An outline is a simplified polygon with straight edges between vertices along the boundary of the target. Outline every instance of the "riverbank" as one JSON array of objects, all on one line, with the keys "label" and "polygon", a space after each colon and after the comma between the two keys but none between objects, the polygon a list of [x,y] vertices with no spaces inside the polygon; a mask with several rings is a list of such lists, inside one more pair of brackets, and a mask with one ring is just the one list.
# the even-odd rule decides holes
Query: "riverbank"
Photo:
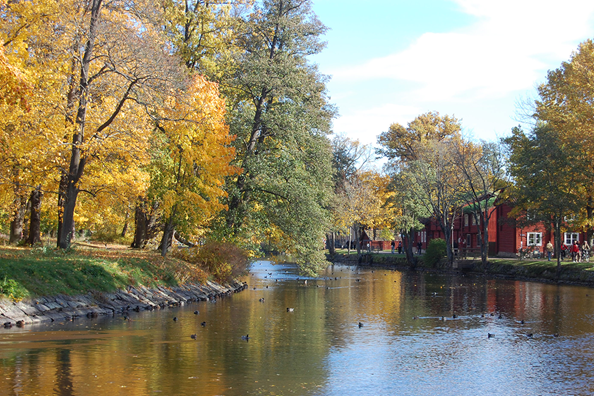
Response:
[{"label": "riverbank", "polygon": [[36,249],[9,247],[0,247],[0,326],[24,325],[49,321],[68,321],[83,317],[120,314],[130,311],[152,310],[182,305],[196,301],[218,298],[243,290],[248,286],[238,282],[214,282],[205,271],[197,266],[172,257],[163,258],[155,252],[135,251],[116,245],[96,247],[88,244],[65,252],[57,250],[40,248]]},{"label": "riverbank", "polygon": [[[555,260],[550,261],[529,259],[524,260],[505,258],[491,258],[485,267],[480,260],[457,260],[454,264],[454,268],[449,268],[446,263],[441,263],[435,266],[426,266],[423,261],[423,256],[417,256],[418,263],[414,270],[419,271],[429,271],[443,273],[461,273],[516,280],[588,286],[594,288],[594,262],[576,263],[569,261],[562,261],[559,278],[557,280],[557,264]],[[412,270],[404,255],[395,255],[383,253],[365,253],[360,258],[355,254],[338,254],[327,258],[333,262],[355,265],[372,266],[404,270]]]},{"label": "riverbank", "polygon": [[112,293],[90,292],[84,295],[73,296],[61,295],[49,297],[39,297],[12,302],[7,299],[0,300],[0,324],[7,328],[15,326],[22,327],[32,324],[55,321],[59,322],[72,321],[82,318],[95,318],[100,316],[129,315],[133,312],[138,312],[148,310],[163,309],[180,306],[199,301],[212,301],[238,292],[247,288],[247,284],[239,282],[234,282],[222,285],[207,280],[204,285],[188,284],[177,287],[169,288],[160,286],[151,290],[143,286],[130,287]]}]

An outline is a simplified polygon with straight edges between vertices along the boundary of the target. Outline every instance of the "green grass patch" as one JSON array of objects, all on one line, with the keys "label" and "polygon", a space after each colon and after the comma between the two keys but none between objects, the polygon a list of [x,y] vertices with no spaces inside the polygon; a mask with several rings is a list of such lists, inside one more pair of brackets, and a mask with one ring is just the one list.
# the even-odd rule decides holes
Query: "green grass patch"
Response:
[{"label": "green grass patch", "polygon": [[202,283],[207,279],[207,274],[197,266],[172,257],[162,258],[157,252],[136,251],[120,249],[84,249],[65,251],[44,248],[34,249],[4,247],[0,249],[0,295],[16,300],[28,297],[63,294],[70,295],[84,294],[90,291],[109,292],[124,288],[129,285],[143,285],[147,287],[166,286],[176,286],[187,282]]}]

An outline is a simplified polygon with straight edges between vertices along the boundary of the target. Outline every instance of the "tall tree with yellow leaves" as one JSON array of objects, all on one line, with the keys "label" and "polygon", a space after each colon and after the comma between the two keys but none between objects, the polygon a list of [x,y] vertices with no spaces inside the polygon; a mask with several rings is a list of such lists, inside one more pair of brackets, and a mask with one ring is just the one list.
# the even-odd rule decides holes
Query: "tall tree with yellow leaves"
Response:
[{"label": "tall tree with yellow leaves", "polygon": [[97,157],[104,160],[108,154],[128,162],[138,162],[148,146],[149,124],[142,122],[141,106],[150,108],[156,92],[168,89],[167,85],[180,80],[180,72],[176,60],[167,51],[166,45],[158,30],[158,20],[150,20],[156,11],[150,2],[137,2],[131,5],[123,1],[105,2],[101,0],[91,0],[81,3],[73,17],[78,18],[72,38],[72,48],[77,50],[73,55],[73,64],[67,109],[72,109],[73,132],[71,136],[68,170],[63,174],[60,186],[62,216],[58,236],[58,247],[65,248],[69,247],[74,227],[74,214],[78,196],[83,189],[83,176],[88,163]]},{"label": "tall tree with yellow leaves", "polygon": [[172,92],[165,102],[165,106],[160,110],[157,125],[158,131],[157,135],[162,142],[157,148],[158,154],[152,165],[151,195],[158,200],[163,213],[164,229],[161,245],[161,254],[165,256],[173,232],[177,227],[185,236],[198,237],[215,215],[226,207],[221,200],[227,195],[224,189],[224,178],[238,172],[237,168],[229,165],[234,156],[234,150],[230,145],[232,141],[228,127],[225,123],[225,107],[224,100],[220,98],[217,84],[207,81],[204,77],[195,75],[187,89]]},{"label": "tall tree with yellow leaves", "polygon": [[587,198],[585,206],[582,210],[581,223],[590,231],[594,222],[594,160],[591,154],[594,149],[594,107],[592,103],[594,99],[594,42],[591,38],[581,43],[568,62],[563,62],[559,68],[548,72],[547,81],[538,87],[539,98],[536,102],[536,111],[534,115],[537,120],[546,124],[560,133],[560,143],[578,148],[571,153],[573,158],[563,170],[566,174],[571,174],[573,178],[577,177],[575,186],[580,188],[582,195]]}]

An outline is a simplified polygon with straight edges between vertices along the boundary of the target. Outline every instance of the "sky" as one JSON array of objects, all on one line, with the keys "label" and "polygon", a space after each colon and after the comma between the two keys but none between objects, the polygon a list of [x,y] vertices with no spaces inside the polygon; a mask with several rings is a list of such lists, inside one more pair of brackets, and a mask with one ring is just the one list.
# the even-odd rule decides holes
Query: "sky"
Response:
[{"label": "sky", "polygon": [[546,80],[547,71],[558,68],[563,61],[568,61],[580,42],[594,37],[594,0],[313,0],[313,10],[329,30],[326,34],[327,49],[310,59],[318,65],[321,72],[331,77],[327,87],[332,103],[337,106],[339,115],[334,121],[333,130],[368,144],[375,144],[380,133],[387,130],[392,123],[406,124],[421,114],[432,111],[460,118],[464,133],[477,139],[491,140],[508,135],[513,127],[519,124],[517,113],[518,103],[535,97],[535,87]]}]

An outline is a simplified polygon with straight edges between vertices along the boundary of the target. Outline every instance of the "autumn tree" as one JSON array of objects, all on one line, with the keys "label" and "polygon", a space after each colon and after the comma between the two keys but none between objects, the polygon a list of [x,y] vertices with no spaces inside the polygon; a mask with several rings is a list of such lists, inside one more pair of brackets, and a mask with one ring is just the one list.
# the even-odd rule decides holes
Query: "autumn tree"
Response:
[{"label": "autumn tree", "polygon": [[353,184],[357,184],[359,175],[367,170],[372,158],[373,152],[370,146],[361,144],[358,140],[353,140],[342,134],[336,134],[332,140],[332,146],[333,158],[332,162],[333,172],[334,196],[330,209],[332,213],[332,226],[326,237],[329,242],[330,250],[330,254],[334,254],[335,232],[338,231],[348,229],[349,239],[348,249],[350,253],[352,229],[355,223],[354,214],[347,208],[352,205],[349,201],[356,192],[356,189],[352,188]]},{"label": "autumn tree", "polygon": [[568,62],[563,62],[559,68],[548,72],[546,82],[538,87],[539,98],[536,102],[536,111],[534,116],[538,122],[545,123],[560,133],[558,142],[563,146],[558,149],[563,151],[566,144],[574,147],[573,157],[575,161],[567,164],[565,171],[574,175],[579,173],[582,177],[575,182],[581,187],[583,195],[587,197],[583,208],[585,212],[582,224],[587,227],[591,236],[591,229],[594,224],[594,161],[590,153],[594,150],[594,109],[592,105],[594,98],[594,82],[592,75],[594,68],[594,42],[591,38],[581,43]]},{"label": "autumn tree", "polygon": [[[54,174],[54,166],[59,163],[62,152],[60,138],[64,131],[64,118],[57,103],[61,100],[60,91],[60,80],[56,71],[60,62],[66,59],[65,55],[54,53],[50,44],[50,38],[59,47],[60,37],[52,37],[53,30],[59,29],[57,22],[63,13],[52,0],[35,4],[28,2],[12,2],[2,5],[2,23],[0,27],[0,41],[2,45],[2,95],[4,99],[0,107],[0,149],[3,153],[0,157],[0,204],[10,202],[11,221],[10,242],[18,242],[22,235],[30,241],[39,241],[38,210],[42,191],[50,188]],[[34,197],[36,202],[31,206],[33,224],[28,229],[36,235],[23,235],[25,230],[25,210],[30,197]],[[21,95],[26,89],[26,98]]]},{"label": "autumn tree", "polygon": [[377,151],[379,155],[386,157],[393,166],[410,161],[418,160],[418,143],[422,143],[433,140],[439,141],[459,135],[461,129],[459,120],[448,115],[440,116],[438,112],[429,112],[418,116],[412,121],[408,123],[406,127],[397,123],[391,124],[387,132],[382,132],[378,138],[379,147]]},{"label": "autumn tree", "polygon": [[74,227],[74,213],[79,193],[84,190],[84,174],[90,162],[97,159],[104,161],[111,157],[131,165],[146,151],[149,125],[143,118],[143,107],[150,106],[154,93],[166,89],[166,83],[179,80],[179,70],[174,59],[170,56],[157,28],[159,22],[151,19],[154,13],[152,4],[140,2],[130,5],[123,1],[106,3],[101,0],[90,0],[85,4],[81,4],[73,10],[73,17],[80,19],[71,25],[76,28],[72,37],[73,56],[69,90],[67,94],[67,118],[72,124],[69,159],[69,164],[60,181],[61,210],[58,238],[58,247],[65,248],[69,247]]},{"label": "autumn tree", "polygon": [[508,185],[507,160],[500,144],[492,142],[480,142],[476,143],[465,139],[460,139],[455,141],[452,152],[453,162],[461,177],[462,183],[462,196],[468,210],[470,210],[478,225],[478,235],[481,251],[481,258],[483,265],[487,265],[489,241],[488,233],[490,220],[494,212],[494,203],[498,193]]},{"label": "autumn tree", "polygon": [[226,194],[223,188],[225,177],[238,172],[229,164],[234,156],[234,150],[230,145],[232,140],[224,120],[225,108],[224,100],[220,98],[217,85],[200,76],[194,76],[190,86],[185,90],[172,92],[160,113],[157,122],[158,133],[162,142],[157,149],[162,153],[152,166],[151,194],[159,201],[164,221],[164,229],[160,252],[165,257],[172,233],[177,227],[184,235],[196,238],[199,234],[218,212],[224,209],[222,199]]},{"label": "autumn tree", "polygon": [[[15,168],[11,151],[11,145],[13,131],[12,127],[15,119],[9,116],[19,115],[27,111],[26,98],[30,89],[30,85],[23,73],[6,58],[3,47],[0,47],[0,111],[3,116],[0,122],[0,164],[0,197],[5,197],[2,201],[7,202],[14,193],[14,198],[12,207],[5,208],[12,213],[9,237],[9,242],[13,243],[19,241],[22,233],[22,223],[24,218],[25,198],[21,191],[21,185],[20,180],[14,181]],[[4,2],[0,2],[1,7]]]},{"label": "autumn tree", "polygon": [[233,68],[234,58],[241,50],[236,43],[242,31],[244,23],[241,17],[253,4],[253,0],[165,0],[164,5],[164,27],[169,40],[188,69],[208,76],[213,80],[218,81]]},{"label": "autumn tree", "polygon": [[362,233],[365,229],[381,230],[391,228],[393,216],[392,210],[392,205],[389,199],[392,192],[387,189],[391,177],[383,175],[371,170],[357,172],[348,179],[343,186],[343,190],[338,196],[340,203],[335,214],[337,222],[348,225],[353,231],[356,243],[357,253],[361,255],[361,249],[360,240]]},{"label": "autumn tree", "polygon": [[560,253],[564,217],[570,215],[578,213],[585,203],[585,198],[582,194],[580,187],[583,183],[581,174],[565,171],[581,159],[579,142],[566,142],[562,133],[548,125],[540,124],[527,134],[517,127],[512,130],[512,136],[503,139],[510,151],[510,167],[509,171],[514,181],[513,185],[506,193],[514,203],[514,207],[510,215],[518,217],[528,211],[532,214],[529,219],[532,223],[542,223],[549,228],[552,224],[554,231],[555,250],[557,253],[557,277],[561,270]]},{"label": "autumn tree", "polygon": [[451,140],[438,141],[434,140],[422,145],[422,149],[418,150],[419,155],[417,160],[410,162],[404,172],[413,185],[411,191],[419,202],[437,223],[443,232],[446,243],[448,262],[452,265],[454,258],[452,246],[453,224],[464,203],[463,197],[464,189],[463,185],[464,181],[452,160],[455,142]]},{"label": "autumn tree", "polygon": [[[412,253],[413,233],[415,228],[419,227],[419,219],[426,216],[433,216],[441,227],[448,243],[448,258],[452,263],[453,257],[451,246],[451,226],[459,204],[460,182],[457,174],[453,170],[450,153],[453,141],[460,138],[461,125],[457,118],[446,115],[441,117],[438,112],[428,112],[417,117],[405,127],[399,124],[392,124],[388,131],[382,133],[378,138],[379,147],[377,153],[389,159],[386,166],[394,181],[391,186],[402,190],[394,192],[398,198],[399,216],[405,216],[394,221],[401,227],[400,231],[404,238],[405,251]],[[416,261],[412,254],[407,254],[409,265],[414,266]]]}]

